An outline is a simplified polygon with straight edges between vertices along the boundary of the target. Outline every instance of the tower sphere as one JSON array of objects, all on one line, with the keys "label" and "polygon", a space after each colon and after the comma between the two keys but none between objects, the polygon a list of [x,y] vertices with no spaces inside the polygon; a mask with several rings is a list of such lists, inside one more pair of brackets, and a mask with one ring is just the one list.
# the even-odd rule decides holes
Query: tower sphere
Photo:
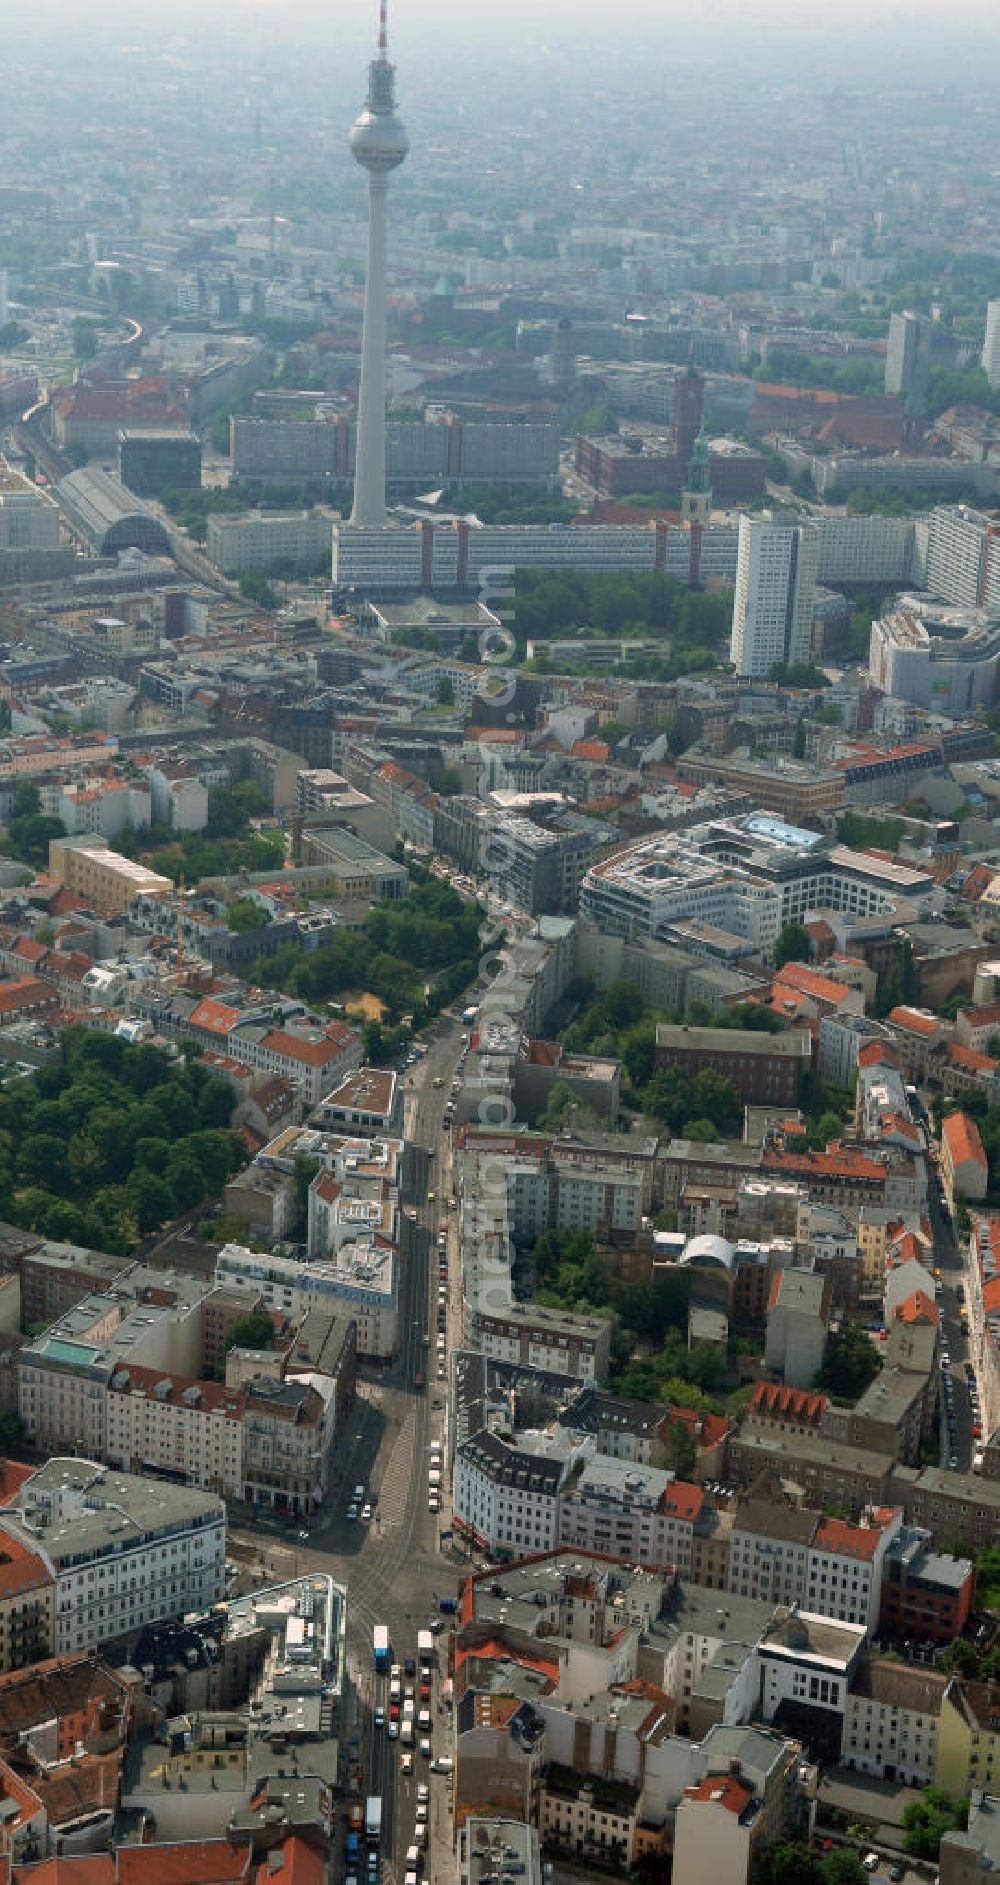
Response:
[{"label": "tower sphere", "polygon": [[371,173],[387,175],[403,163],[409,151],[409,141],[405,128],[393,110],[387,113],[366,108],[357,119],[349,135],[350,148],[356,162]]}]

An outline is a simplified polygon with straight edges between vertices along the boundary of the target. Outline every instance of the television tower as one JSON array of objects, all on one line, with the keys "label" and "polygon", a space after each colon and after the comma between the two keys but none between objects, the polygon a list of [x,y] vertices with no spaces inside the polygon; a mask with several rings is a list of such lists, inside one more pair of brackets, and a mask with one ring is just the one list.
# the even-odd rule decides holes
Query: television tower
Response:
[{"label": "television tower", "polygon": [[378,57],[370,63],[367,103],[349,134],[353,159],[369,173],[369,225],[365,306],[358,411],[354,500],[351,522],[359,526],[377,528],[385,525],[386,427],[386,268],[388,176],[405,161],[409,148],[408,136],[395,111],[395,72],[387,57],[387,0],[381,0]]}]

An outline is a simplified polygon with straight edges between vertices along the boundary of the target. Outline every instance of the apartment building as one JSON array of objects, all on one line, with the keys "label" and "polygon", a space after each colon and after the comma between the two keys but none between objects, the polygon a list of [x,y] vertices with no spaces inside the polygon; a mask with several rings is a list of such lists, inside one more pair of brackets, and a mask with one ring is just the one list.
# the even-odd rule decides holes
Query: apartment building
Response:
[{"label": "apartment building", "polygon": [[811,1542],[803,1602],[807,1610],[851,1624],[862,1624],[870,1635],[878,1629],[886,1553],[902,1522],[900,1513],[879,1513],[874,1522],[856,1525],[838,1518],[823,1517]]},{"label": "apartment building", "polygon": [[676,1479],[672,1473],[592,1454],[561,1492],[559,1502],[558,1543],[567,1546],[623,1558],[636,1565],[658,1569],[675,1568],[682,1576],[691,1573],[695,1530],[706,1500],[701,1488]]},{"label": "apartment building", "polygon": [[778,512],[759,518],[741,517],[730,654],[739,675],[766,677],[774,665],[806,662],[810,659],[814,601],[819,557],[819,536],[814,526],[789,513]]},{"label": "apartment building", "polygon": [[731,1770],[710,1774],[686,1790],[676,1809],[671,1877],[675,1885],[700,1885],[705,1878],[725,1879],[728,1885],[747,1885],[760,1868],[762,1856],[768,1842],[765,1806],[749,1777]]},{"label": "apartment building", "polygon": [[935,1784],[938,1759],[938,1741],[942,1702],[948,1682],[947,1675],[918,1666],[874,1656],[862,1658],[854,1674],[845,1709],[841,1763],[853,1770],[902,1785],[923,1787]]},{"label": "apartment building", "polygon": [[811,1387],[821,1367],[830,1315],[830,1288],[828,1282],[816,1272],[792,1266],[777,1271],[772,1280],[767,1303],[765,1365],[778,1374],[787,1386],[803,1390]]},{"label": "apartment building", "polygon": [[174,887],[170,879],[112,850],[95,836],[52,839],[49,848],[49,873],[56,883],[76,892],[103,915],[125,915],[134,897],[141,896],[161,898],[174,895]]},{"label": "apartment building", "polygon": [[172,1376],[155,1369],[133,1364],[114,1370],[107,1388],[107,1431],[105,1457],[111,1467],[130,1474],[169,1473],[227,1499],[240,1497],[243,1480],[243,1409],[238,1392],[221,1384],[182,1375]]},{"label": "apartment building", "polygon": [[795,1028],[776,1035],[752,1031],[657,1023],[654,1066],[658,1069],[679,1066],[693,1076],[708,1069],[731,1081],[743,1103],[794,1107],[797,1103],[800,1075],[810,1066],[812,1045],[808,1030]]},{"label": "apartment building", "polygon": [[64,781],[49,793],[43,790],[42,803],[49,797],[54,801],[53,812],[61,821],[68,835],[95,835],[110,840],[128,828],[137,830],[151,823],[151,800],[148,790],[114,779],[102,779],[95,782]]},{"label": "apartment building", "polygon": [[226,1515],[222,1501],[208,1492],[115,1472],[84,1458],[52,1458],[24,1483],[2,1523],[24,1545],[36,1552],[51,1570],[55,1589],[55,1654],[64,1655],[130,1634],[148,1624],[206,1609],[221,1600],[225,1589]]},{"label": "apartment building", "polygon": [[52,1570],[42,1553],[17,1534],[15,1528],[4,1528],[0,1513],[0,1677],[44,1659],[52,1653],[55,1639],[55,1581]]},{"label": "apartment building", "polygon": [[974,1681],[951,1676],[942,1697],[938,1736],[938,1756],[935,1783],[957,1798],[967,1797],[973,1787],[992,1794],[1000,1790],[1000,1691],[995,1683]]},{"label": "apartment building", "polygon": [[794,1435],[773,1431],[770,1426],[749,1420],[733,1435],[729,1448],[729,1474],[738,1486],[750,1487],[761,1472],[774,1472],[799,1484],[811,1505],[820,1509],[829,1504],[844,1506],[855,1516],[867,1505],[882,1506],[890,1502],[889,1488],[894,1462],[891,1455],[875,1455],[819,1434]]},{"label": "apartment building", "polygon": [[817,1529],[817,1513],[750,1498],[736,1506],[730,1537],[729,1588],[734,1594],[767,1603],[792,1605],[802,1601],[808,1582],[810,1548]]},{"label": "apartment building", "polygon": [[298,513],[269,513],[244,517],[210,516],[207,521],[206,552],[209,559],[223,576],[234,577],[249,571],[266,572],[279,564],[310,574],[328,561],[331,552],[333,529],[333,512],[304,512]]},{"label": "apartment building", "polygon": [[332,1383],[289,1377],[280,1382],[259,1378],[249,1383],[243,1394],[243,1497],[251,1504],[269,1506],[286,1515],[304,1515],[319,1510],[329,1489],[331,1454],[337,1430],[338,1407]]},{"label": "apartment building", "polygon": [[522,1434],[514,1444],[485,1429],[456,1449],[453,1486],[453,1524],[458,1533],[494,1558],[507,1559],[553,1550],[558,1543],[559,1495],[574,1461],[585,1457],[586,1447],[567,1434]]},{"label": "apartment building", "polygon": [[982,1201],[986,1194],[988,1175],[987,1161],[978,1128],[971,1116],[959,1111],[947,1113],[942,1123],[941,1136],[941,1172],[946,1192],[953,1209],[956,1200]]},{"label": "apartment building", "polygon": [[464,1312],[465,1331],[469,1344],[491,1359],[573,1376],[589,1384],[606,1383],[610,1369],[610,1324],[606,1318],[549,1309],[536,1303],[498,1302],[494,1307],[485,1291],[481,1302],[467,1299]]},{"label": "apartment building", "polygon": [[946,1554],[936,1549],[928,1532],[909,1526],[898,1531],[889,1544],[884,1558],[878,1631],[883,1640],[921,1640],[946,1645],[962,1634],[971,1610],[974,1586],[974,1567],[970,1559]]},{"label": "apartment building", "polygon": [[384,1362],[394,1355],[398,1339],[398,1253],[394,1244],[378,1236],[361,1236],[341,1242],[328,1261],[303,1262],[296,1259],[253,1252],[233,1242],[224,1246],[216,1259],[216,1282],[250,1284],[268,1308],[279,1309],[291,1320],[299,1320],[312,1309],[324,1307],[347,1315],[357,1323],[359,1353]]},{"label": "apartment building", "polygon": [[86,1296],[112,1289],[125,1275],[131,1266],[127,1259],[74,1246],[32,1239],[36,1247],[25,1251],[18,1263],[21,1285],[22,1322],[26,1328],[39,1324],[48,1325],[69,1311]]}]

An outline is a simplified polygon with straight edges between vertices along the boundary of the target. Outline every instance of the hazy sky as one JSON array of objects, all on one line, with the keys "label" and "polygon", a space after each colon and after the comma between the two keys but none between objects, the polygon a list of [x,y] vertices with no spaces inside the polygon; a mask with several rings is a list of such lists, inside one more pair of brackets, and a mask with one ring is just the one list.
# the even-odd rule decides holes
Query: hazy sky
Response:
[{"label": "hazy sky", "polygon": [[[441,53],[450,42],[465,55],[493,46],[509,57],[543,46],[564,48],[579,77],[587,73],[587,53],[611,47],[616,60],[649,57],[653,66],[681,54],[731,80],[735,75],[734,46],[747,47],[758,69],[770,60],[776,75],[790,69],[795,78],[895,89],[914,78],[977,90],[1000,79],[1000,5],[997,0],[833,0],[833,5],[817,5],[814,0],[390,0],[390,45],[397,59],[416,78],[424,51],[445,94],[449,75]],[[16,44],[45,47],[58,66],[60,46],[71,59],[73,42],[109,46],[167,45],[174,36],[184,37],[187,52],[241,35],[251,57],[276,39],[291,49],[313,48],[318,62],[332,56],[354,64],[374,44],[378,0],[141,0],[99,0],[34,0],[29,8],[11,9],[4,34]]]}]

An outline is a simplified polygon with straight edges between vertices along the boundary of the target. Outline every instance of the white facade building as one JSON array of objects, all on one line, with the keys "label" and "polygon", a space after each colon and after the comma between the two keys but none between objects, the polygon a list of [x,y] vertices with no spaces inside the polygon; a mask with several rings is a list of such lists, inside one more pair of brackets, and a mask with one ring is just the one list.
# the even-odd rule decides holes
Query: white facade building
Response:
[{"label": "white facade building", "polygon": [[576,1458],[584,1459],[589,1449],[587,1441],[573,1441],[568,1434],[522,1434],[515,1447],[485,1429],[459,1447],[455,1456],[453,1491],[453,1520],[457,1529],[493,1556],[514,1558],[555,1549],[559,1536],[560,1491]]},{"label": "white facade building", "polygon": [[243,517],[210,516],[207,523],[206,550],[209,559],[223,576],[235,576],[252,571],[265,572],[276,565],[288,563],[304,571],[324,561],[330,555],[333,527],[332,514],[318,511],[284,515],[266,514]]},{"label": "white facade building", "polygon": [[1000,387],[1000,299],[992,299],[987,306],[984,346],[982,360],[983,368],[987,375],[991,390]]},{"label": "white facade building", "polygon": [[259,1289],[269,1307],[281,1309],[291,1319],[299,1318],[315,1306],[345,1311],[358,1323],[358,1354],[388,1361],[396,1351],[398,1332],[398,1260],[395,1245],[384,1238],[361,1235],[342,1243],[328,1262],[300,1262],[295,1259],[253,1252],[233,1242],[221,1249],[216,1264],[216,1281],[221,1284],[236,1281],[250,1282]]},{"label": "white facade building", "polygon": [[[138,830],[151,823],[151,796],[145,788],[127,785],[117,780],[102,780],[90,784],[66,783],[57,788],[54,794],[54,815],[60,819],[70,836],[95,834],[111,840],[127,829]],[[42,801],[44,807],[48,795],[43,788]]]},{"label": "white facade building", "polygon": [[730,655],[739,676],[766,678],[776,663],[809,663],[818,565],[818,534],[815,527],[790,514],[776,513],[759,518],[741,517]]},{"label": "white facade building", "polygon": [[898,597],[891,608],[872,625],[868,675],[874,687],[909,704],[957,719],[985,711],[994,703],[1000,682],[1000,627],[990,622],[984,610],[961,605],[941,604],[911,594]]},{"label": "white facade building", "polygon": [[243,1421],[239,1393],[220,1384],[133,1365],[116,1369],[107,1388],[107,1464],[124,1472],[136,1473],[167,1468],[191,1485],[207,1488],[226,1498],[240,1498],[243,1479]]},{"label": "white facade building", "polygon": [[670,925],[687,919],[708,923],[750,940],[761,953],[769,953],[782,927],[814,910],[838,909],[854,917],[888,917],[904,903],[920,908],[933,893],[932,880],[921,870],[872,858],[767,814],[755,813],[644,839],[591,867],[582,880],[580,914],[606,935],[661,938]]},{"label": "white facade building", "polygon": [[12,1511],[23,1537],[50,1564],[55,1579],[56,1655],[91,1649],[151,1624],[209,1608],[223,1597],[225,1588],[226,1514],[222,1500],[207,1492],[111,1471],[86,1458],[53,1458],[22,1485]]},{"label": "white facade building", "polygon": [[991,616],[1000,613],[1000,537],[991,519],[981,512],[962,505],[935,508],[926,523],[926,549],[924,558],[923,581],[930,594],[948,603],[972,609],[984,608]]}]

